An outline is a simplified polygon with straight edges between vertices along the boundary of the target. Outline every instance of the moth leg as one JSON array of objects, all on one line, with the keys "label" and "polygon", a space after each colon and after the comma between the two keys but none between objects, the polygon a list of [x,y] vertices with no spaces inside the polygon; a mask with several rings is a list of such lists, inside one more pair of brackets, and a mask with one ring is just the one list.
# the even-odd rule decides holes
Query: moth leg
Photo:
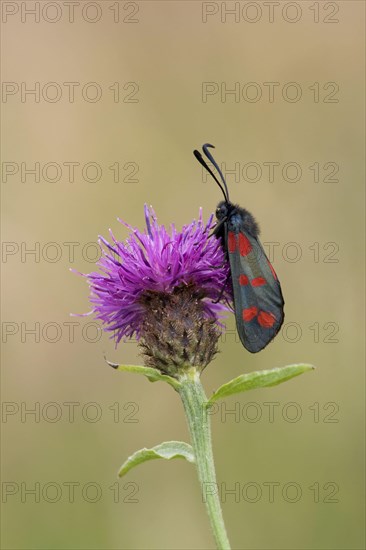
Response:
[{"label": "moth leg", "polygon": [[213,236],[217,236],[220,232],[220,231],[227,220],[227,217],[225,217],[217,223],[208,237],[209,238]]},{"label": "moth leg", "polygon": [[219,297],[215,300],[214,300],[211,302],[215,304],[218,303],[220,301],[223,295],[228,282],[230,278],[230,274],[229,272],[226,278],[225,282],[220,292]]}]

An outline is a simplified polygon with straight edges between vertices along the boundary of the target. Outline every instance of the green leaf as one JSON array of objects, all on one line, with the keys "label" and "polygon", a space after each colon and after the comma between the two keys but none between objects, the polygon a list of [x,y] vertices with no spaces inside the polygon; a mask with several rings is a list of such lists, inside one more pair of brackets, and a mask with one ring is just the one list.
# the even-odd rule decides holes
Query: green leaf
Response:
[{"label": "green leaf", "polygon": [[219,399],[238,393],[257,388],[274,386],[315,368],[314,366],[307,364],[295,364],[279,368],[269,370],[257,371],[242,375],[221,386],[218,390],[216,390],[207,403],[207,406]]},{"label": "green leaf", "polygon": [[190,444],[179,441],[168,441],[160,444],[150,449],[144,448],[137,451],[127,459],[121,467],[118,474],[120,478],[130,470],[141,463],[151,460],[162,458],[169,460],[175,458],[183,458],[192,463],[195,462],[194,452]]},{"label": "green leaf", "polygon": [[151,382],[162,381],[166,382],[176,389],[179,389],[180,383],[176,379],[167,375],[162,374],[156,369],[149,367],[134,365],[120,365],[109,361],[105,358],[107,364],[116,370],[128,372],[132,372],[146,376]]}]

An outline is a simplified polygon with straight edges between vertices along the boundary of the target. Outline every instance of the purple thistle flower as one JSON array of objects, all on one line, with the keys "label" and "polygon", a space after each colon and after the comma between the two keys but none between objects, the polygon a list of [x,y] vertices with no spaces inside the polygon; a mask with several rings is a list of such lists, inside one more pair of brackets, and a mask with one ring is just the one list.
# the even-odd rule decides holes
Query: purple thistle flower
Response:
[{"label": "purple thistle flower", "polygon": [[194,366],[204,368],[216,353],[220,326],[220,319],[228,307],[216,300],[232,300],[231,285],[227,284],[229,269],[220,241],[215,238],[208,238],[213,225],[213,215],[204,225],[201,209],[199,219],[183,227],[179,233],[173,224],[169,233],[164,226],[159,226],[154,211],[145,205],[146,229],[143,233],[120,220],[131,232],[125,243],[118,242],[110,230],[112,245],[101,236],[102,256],[98,263],[101,273],[94,272],[87,275],[91,291],[90,301],[93,305],[92,313],[101,320],[106,331],[113,331],[116,344],[123,338],[137,337],[148,365],[173,375],[171,367]]}]

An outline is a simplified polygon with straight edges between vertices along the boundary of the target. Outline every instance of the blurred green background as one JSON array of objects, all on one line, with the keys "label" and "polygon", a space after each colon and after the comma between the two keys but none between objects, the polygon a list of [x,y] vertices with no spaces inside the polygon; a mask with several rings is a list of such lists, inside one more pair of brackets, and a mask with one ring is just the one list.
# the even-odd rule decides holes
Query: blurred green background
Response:
[{"label": "blurred green background", "polygon": [[[214,450],[225,519],[234,549],[364,549],[364,293],[363,253],[364,173],[364,2],[282,2],[272,8],[265,2],[202,3],[198,1],[81,2],[74,6],[74,22],[66,2],[40,3],[40,21],[23,10],[34,9],[34,2],[3,2],[2,45],[3,112],[2,185],[3,284],[2,289],[2,462],[2,546],[7,549],[143,549],[207,549],[214,545],[193,466],[182,461],[148,463],[117,482],[116,471],[124,459],[138,448],[170,439],[189,440],[181,404],[170,387],[132,375],[117,373],[104,366],[103,351],[112,361],[139,363],[136,342],[115,346],[88,318],[70,318],[69,313],[89,311],[86,281],[69,272],[69,266],[85,273],[93,270],[98,233],[108,237],[108,227],[122,240],[129,232],[116,221],[117,216],[140,228],[144,226],[143,203],[153,204],[161,223],[175,222],[179,227],[197,217],[201,205],[206,219],[221,198],[218,188],[203,176],[191,150],[209,141],[217,146],[216,158],[228,168],[239,167],[239,176],[227,175],[232,199],[251,210],[261,224],[263,243],[276,243],[273,263],[281,281],[287,305],[284,330],[261,354],[249,355],[236,339],[233,317],[227,319],[228,333],[220,344],[220,354],[202,376],[207,393],[240,373],[305,361],[318,366],[316,371],[276,388],[260,390],[226,400],[212,418]],[[39,181],[24,170],[40,165]],[[276,163],[273,182],[269,182],[268,162]],[[39,97],[23,94],[39,83]],[[239,86],[241,96],[225,95],[226,91]],[[69,176],[70,163],[76,163],[74,182]],[[275,82],[273,102],[269,97],[269,82]],[[202,95],[208,82],[213,95]],[[263,94],[256,102],[250,101],[259,90]],[[69,89],[74,89],[74,102],[69,100]],[[296,90],[302,97],[292,103]],[[241,10],[230,16],[225,10]]]}]

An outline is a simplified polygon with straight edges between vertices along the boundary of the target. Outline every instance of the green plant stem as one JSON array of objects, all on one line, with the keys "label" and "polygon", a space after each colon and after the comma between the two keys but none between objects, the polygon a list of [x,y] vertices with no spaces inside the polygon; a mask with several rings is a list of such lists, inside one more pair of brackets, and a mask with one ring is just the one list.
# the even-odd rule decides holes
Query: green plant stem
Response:
[{"label": "green plant stem", "polygon": [[180,380],[178,391],[181,397],[185,411],[191,437],[199,479],[201,486],[202,497],[205,503],[218,550],[230,550],[230,545],[226,531],[222,513],[214,464],[211,439],[210,419],[206,408],[207,398],[200,381],[199,375],[195,368],[191,371],[186,373]]}]

